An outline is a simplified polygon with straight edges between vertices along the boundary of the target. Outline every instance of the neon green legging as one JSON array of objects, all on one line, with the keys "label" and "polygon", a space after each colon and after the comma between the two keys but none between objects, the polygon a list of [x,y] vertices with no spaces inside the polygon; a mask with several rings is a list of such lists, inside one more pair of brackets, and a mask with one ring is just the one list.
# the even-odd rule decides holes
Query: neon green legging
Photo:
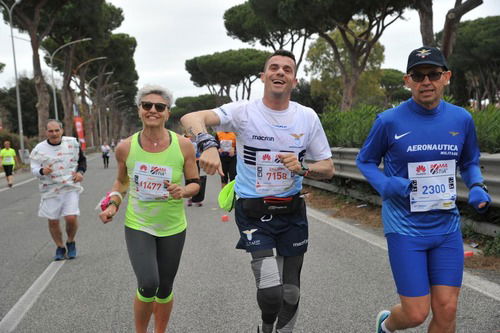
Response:
[{"label": "neon green legging", "polygon": [[165,304],[173,300],[173,292],[172,292],[165,298],[160,298],[156,296],[150,297],[146,297],[142,296],[138,288],[136,294],[136,295],[139,300],[146,303],[156,302],[161,304]]}]

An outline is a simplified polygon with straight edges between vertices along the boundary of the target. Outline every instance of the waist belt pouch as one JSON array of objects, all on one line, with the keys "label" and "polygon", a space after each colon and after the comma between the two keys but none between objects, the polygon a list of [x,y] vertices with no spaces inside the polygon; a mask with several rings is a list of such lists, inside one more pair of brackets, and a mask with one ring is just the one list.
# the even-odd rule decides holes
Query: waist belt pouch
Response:
[{"label": "waist belt pouch", "polygon": [[253,198],[249,199],[242,199],[242,207],[244,214],[250,217],[255,218],[260,218],[265,215],[275,215],[290,214],[294,213],[298,211],[302,208],[303,204],[303,199],[298,195],[294,195],[296,196],[282,198],[276,197]]}]

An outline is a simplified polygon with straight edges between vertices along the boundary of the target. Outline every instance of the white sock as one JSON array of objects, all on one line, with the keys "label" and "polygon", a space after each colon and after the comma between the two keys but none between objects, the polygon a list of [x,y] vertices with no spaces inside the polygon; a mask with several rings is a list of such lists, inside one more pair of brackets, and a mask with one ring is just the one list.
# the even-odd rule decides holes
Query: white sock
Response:
[{"label": "white sock", "polygon": [[386,320],[384,320],[381,325],[382,330],[387,333],[393,333],[395,332],[391,331],[387,328],[386,329],[385,321]]}]

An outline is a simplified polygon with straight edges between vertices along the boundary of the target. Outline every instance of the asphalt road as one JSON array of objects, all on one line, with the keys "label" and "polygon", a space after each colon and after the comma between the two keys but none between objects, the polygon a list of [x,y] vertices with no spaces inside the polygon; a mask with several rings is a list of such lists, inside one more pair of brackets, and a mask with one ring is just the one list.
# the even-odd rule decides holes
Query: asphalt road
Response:
[{"label": "asphalt road", "polygon": [[[103,169],[99,155],[89,155],[89,168],[84,180],[85,191],[81,195],[80,229],[77,236],[78,257],[74,260],[55,263],[51,261],[55,249],[48,232],[47,221],[37,217],[39,198],[37,182],[28,172],[15,175],[16,187],[6,190],[4,177],[0,182],[0,332],[46,333],[69,332],[133,332],[132,300],[135,292],[135,277],[129,263],[123,235],[123,208],[111,224],[104,225],[98,220],[95,205],[113,183],[116,171],[113,157],[109,169]],[[379,310],[389,307],[398,301],[393,283],[383,239],[378,232],[373,233],[327,217],[320,212],[310,209],[310,244],[303,268],[300,313],[295,332],[357,332],[374,332],[374,318]],[[219,186],[217,177],[209,177],[206,200],[203,207],[187,207],[189,226],[181,264],[174,288],[175,304],[169,328],[171,333],[200,332],[256,332],[259,314],[255,299],[255,286],[249,263],[249,255],[234,248],[238,235],[232,213],[229,222],[221,222],[222,211],[216,207],[216,197]],[[500,285],[467,273],[459,304],[457,332],[500,332]],[[425,332],[425,326],[405,332]]]}]

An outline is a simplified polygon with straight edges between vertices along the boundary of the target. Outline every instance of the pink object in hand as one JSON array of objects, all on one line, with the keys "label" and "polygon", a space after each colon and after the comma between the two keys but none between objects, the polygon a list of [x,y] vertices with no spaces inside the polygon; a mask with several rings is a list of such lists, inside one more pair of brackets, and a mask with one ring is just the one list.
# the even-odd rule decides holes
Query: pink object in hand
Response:
[{"label": "pink object in hand", "polygon": [[100,205],[102,211],[103,211],[109,206],[110,198],[110,192],[107,192],[106,197],[101,200]]}]

